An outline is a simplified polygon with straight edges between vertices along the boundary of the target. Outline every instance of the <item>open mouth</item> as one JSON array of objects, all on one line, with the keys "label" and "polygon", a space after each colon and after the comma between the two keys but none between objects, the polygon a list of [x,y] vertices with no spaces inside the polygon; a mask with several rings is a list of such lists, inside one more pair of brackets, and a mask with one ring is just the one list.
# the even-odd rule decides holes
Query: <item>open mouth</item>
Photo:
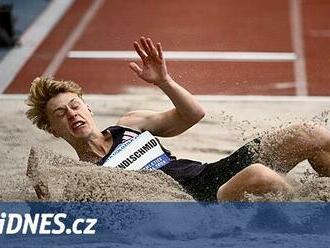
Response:
[{"label": "open mouth", "polygon": [[85,122],[83,121],[78,121],[74,122],[71,126],[71,127],[73,130],[77,130],[78,129],[84,125],[85,125]]}]

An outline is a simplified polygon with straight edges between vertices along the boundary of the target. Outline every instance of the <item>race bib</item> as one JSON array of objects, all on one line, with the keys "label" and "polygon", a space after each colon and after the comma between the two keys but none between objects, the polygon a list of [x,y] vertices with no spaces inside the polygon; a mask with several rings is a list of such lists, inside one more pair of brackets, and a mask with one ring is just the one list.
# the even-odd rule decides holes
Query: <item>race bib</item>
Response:
[{"label": "race bib", "polygon": [[122,143],[116,147],[116,148],[103,165],[107,167],[116,167],[129,170],[150,169],[157,169],[165,165],[170,162],[170,159],[164,152],[156,138],[150,133],[150,132],[146,131],[141,134]]}]

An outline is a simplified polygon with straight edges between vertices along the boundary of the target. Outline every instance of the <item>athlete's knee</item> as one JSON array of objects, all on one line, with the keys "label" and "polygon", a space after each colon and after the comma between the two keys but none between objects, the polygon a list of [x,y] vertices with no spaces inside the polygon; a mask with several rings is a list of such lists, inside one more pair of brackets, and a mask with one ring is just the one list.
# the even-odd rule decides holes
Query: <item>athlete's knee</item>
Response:
[{"label": "athlete's knee", "polygon": [[247,168],[247,173],[250,175],[245,179],[247,179],[246,183],[251,188],[262,188],[266,187],[269,188],[269,186],[273,185],[278,184],[281,178],[276,172],[265,166],[261,164],[257,163],[252,165]]},{"label": "athlete's knee", "polygon": [[310,136],[313,136],[315,141],[322,150],[325,150],[330,151],[330,131],[326,128],[324,126],[318,125],[315,130],[313,134]]},{"label": "athlete's knee", "polygon": [[242,199],[244,193],[262,194],[270,192],[281,192],[291,190],[290,185],[278,174],[274,171],[267,167],[261,164],[257,163],[251,165],[243,170],[230,180],[226,183],[220,187],[217,193],[217,199],[221,201],[223,200]]}]

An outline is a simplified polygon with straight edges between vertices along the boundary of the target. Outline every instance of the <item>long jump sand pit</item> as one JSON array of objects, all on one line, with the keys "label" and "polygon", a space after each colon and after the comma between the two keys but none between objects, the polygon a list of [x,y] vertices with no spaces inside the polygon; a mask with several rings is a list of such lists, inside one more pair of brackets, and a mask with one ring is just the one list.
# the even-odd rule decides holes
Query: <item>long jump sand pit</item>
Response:
[{"label": "long jump sand pit", "polygon": [[[25,117],[24,113],[26,109],[24,102],[25,96],[1,96],[0,129],[1,142],[0,157],[1,161],[0,182],[0,201],[29,201],[38,200],[33,185],[26,175],[29,155],[32,147],[36,147],[35,159],[45,159],[43,151],[51,151],[48,155],[57,156],[57,162],[66,161],[68,156],[73,166],[68,167],[64,174],[59,172],[66,167],[60,166],[49,169],[47,176],[54,182],[61,184],[54,200],[103,201],[107,200],[114,201],[192,201],[191,197],[184,192],[176,182],[161,172],[150,173],[128,172],[118,172],[116,180],[121,186],[126,185],[123,191],[110,190],[115,181],[109,182],[116,171],[110,172],[100,167],[95,168],[91,165],[78,168],[77,156],[71,147],[63,141],[37,129]],[[249,140],[265,132],[270,132],[290,124],[305,121],[311,121],[325,126],[329,129],[328,119],[330,99],[326,98],[293,99],[284,97],[274,98],[243,97],[239,98],[221,97],[199,97],[207,112],[207,116],[198,124],[183,134],[173,138],[161,139],[163,145],[179,158],[188,158],[206,162],[212,162],[225,156]],[[98,126],[102,129],[115,124],[117,119],[123,114],[131,110],[140,109],[162,110],[171,106],[169,100],[156,94],[131,94],[116,96],[87,96],[86,100],[92,107]],[[288,178],[293,181],[296,186],[296,191],[289,196],[268,195],[264,197],[249,196],[251,201],[280,201],[330,201],[330,182],[328,178],[322,178],[317,176],[306,160],[287,174]],[[76,175],[78,180],[61,181],[60,175]],[[96,194],[89,194],[93,189],[101,191]],[[85,185],[86,191],[82,190],[78,185]]]}]

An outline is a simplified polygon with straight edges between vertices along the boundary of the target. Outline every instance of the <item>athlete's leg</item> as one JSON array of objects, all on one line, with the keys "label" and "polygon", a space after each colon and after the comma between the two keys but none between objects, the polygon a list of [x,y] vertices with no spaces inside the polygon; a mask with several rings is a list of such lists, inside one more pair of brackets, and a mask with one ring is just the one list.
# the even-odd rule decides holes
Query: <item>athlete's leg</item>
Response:
[{"label": "athlete's leg", "polygon": [[325,151],[320,151],[315,157],[308,159],[308,160],[313,168],[320,176],[324,176],[329,177],[330,175],[330,154],[329,150]]},{"label": "athlete's leg", "polygon": [[220,187],[217,193],[217,197],[218,201],[235,201],[244,200],[244,193],[252,193],[258,195],[273,192],[282,192],[282,193],[291,191],[292,189],[291,185],[281,176],[277,173],[269,168],[261,164],[253,164],[238,173],[227,182]]},{"label": "athlete's leg", "polygon": [[326,128],[316,124],[302,123],[304,124],[295,124],[270,134],[265,135],[261,138],[260,151],[260,157],[262,162],[275,169],[282,172],[287,172],[293,168],[298,163],[306,159],[308,159],[314,169],[321,175],[326,176],[330,176],[330,132]]}]

